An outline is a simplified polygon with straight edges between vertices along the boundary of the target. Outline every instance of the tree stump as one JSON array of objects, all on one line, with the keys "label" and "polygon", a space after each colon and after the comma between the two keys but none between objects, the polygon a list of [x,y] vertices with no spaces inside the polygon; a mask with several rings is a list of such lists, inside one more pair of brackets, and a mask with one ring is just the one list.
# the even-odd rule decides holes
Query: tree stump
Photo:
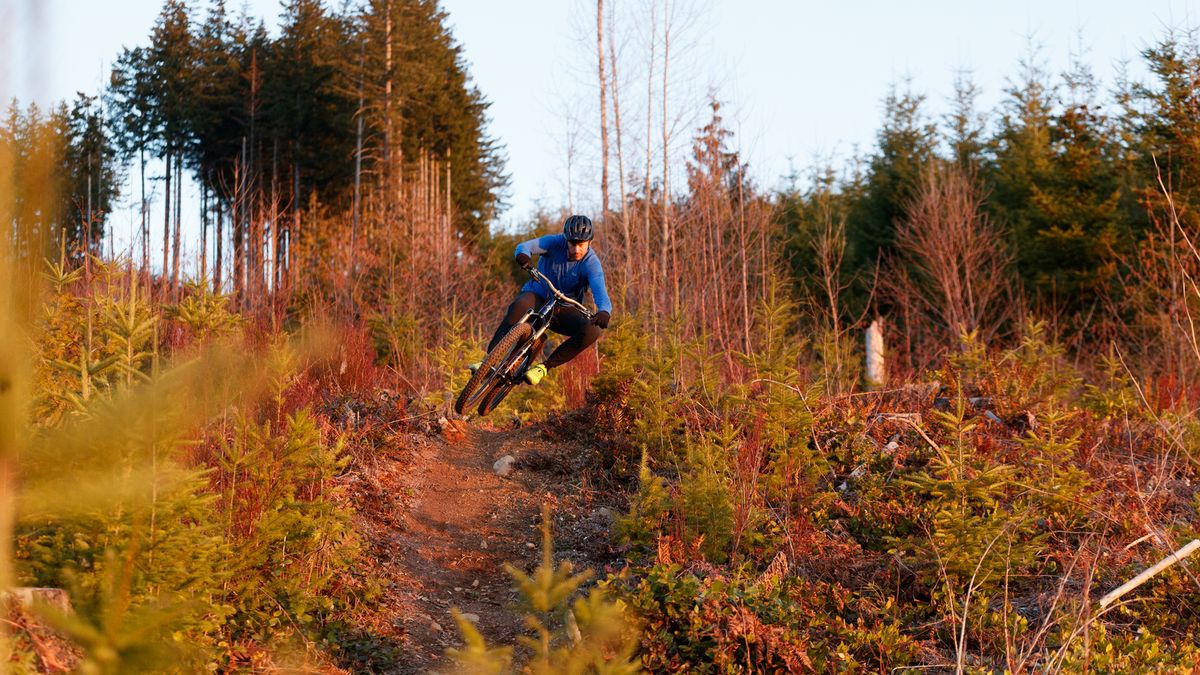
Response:
[{"label": "tree stump", "polygon": [[30,609],[34,604],[48,605],[65,614],[72,613],[70,600],[65,590],[54,588],[19,587],[0,592],[0,597],[6,604],[24,609]]},{"label": "tree stump", "polygon": [[885,349],[883,336],[882,323],[881,319],[875,319],[866,330],[865,342],[866,348],[866,385],[871,388],[880,388],[886,385]]}]

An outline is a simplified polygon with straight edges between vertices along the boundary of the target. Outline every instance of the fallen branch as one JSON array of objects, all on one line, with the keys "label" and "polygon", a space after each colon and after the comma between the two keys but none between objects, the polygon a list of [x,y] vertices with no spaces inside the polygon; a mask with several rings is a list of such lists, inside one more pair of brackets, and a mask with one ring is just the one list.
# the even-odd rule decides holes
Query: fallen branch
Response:
[{"label": "fallen branch", "polygon": [[7,619],[0,619],[0,623],[3,623],[13,628],[19,629],[25,633],[29,639],[35,653],[47,673],[69,672],[71,668],[59,660],[54,654],[52,649],[27,625],[22,622],[18,622]]},{"label": "fallen branch", "polygon": [[1187,557],[1200,546],[1200,539],[1192,541],[1180,549],[1172,553],[1118,588],[1105,595],[1100,599],[1099,604],[1102,609],[1125,594],[1141,585],[1165,569]]},{"label": "fallen branch", "polygon": [[914,429],[929,445],[933,449],[944,459],[949,460],[946,454],[941,447],[928,436],[917,421],[913,419],[914,415],[919,421],[920,413],[880,413],[875,416],[875,419],[883,419],[899,421],[906,423]]}]

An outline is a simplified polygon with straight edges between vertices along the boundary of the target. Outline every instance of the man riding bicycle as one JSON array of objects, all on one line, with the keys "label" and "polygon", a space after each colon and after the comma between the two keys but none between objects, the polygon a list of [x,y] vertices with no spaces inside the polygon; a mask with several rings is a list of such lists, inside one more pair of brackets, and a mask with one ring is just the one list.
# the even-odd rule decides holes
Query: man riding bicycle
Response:
[{"label": "man riding bicycle", "polygon": [[[578,309],[565,305],[558,306],[549,325],[551,330],[567,337],[544,362],[533,366],[526,371],[524,377],[529,384],[537,385],[550,369],[565,364],[595,342],[609,323],[612,306],[607,294],[601,261],[590,245],[595,231],[591,220],[584,215],[571,215],[564,223],[562,234],[545,236],[523,242],[515,248],[515,261],[527,271],[533,267],[532,255],[539,255],[537,270],[564,294],[580,302],[584,294],[590,288],[597,310],[590,321]],[[546,302],[551,292],[542,281],[530,280],[520,290],[488,345],[489,353],[524,316]],[[480,364],[468,366],[473,372]]]}]

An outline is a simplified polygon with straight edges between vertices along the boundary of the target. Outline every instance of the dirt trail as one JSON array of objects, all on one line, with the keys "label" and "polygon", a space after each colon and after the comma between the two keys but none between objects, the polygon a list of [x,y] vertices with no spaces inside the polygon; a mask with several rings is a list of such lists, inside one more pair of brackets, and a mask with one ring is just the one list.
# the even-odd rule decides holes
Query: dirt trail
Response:
[{"label": "dirt trail", "polygon": [[[380,576],[392,582],[385,601],[388,626],[377,627],[390,635],[401,654],[389,672],[422,673],[445,669],[444,649],[462,644],[450,610],[454,608],[478,618],[476,624],[490,644],[511,644],[522,625],[515,605],[517,596],[503,563],[527,570],[540,560],[540,536],[537,527],[543,501],[554,504],[556,558],[599,569],[609,558],[610,510],[601,507],[571,468],[586,450],[560,440],[551,440],[543,427],[493,430],[449,422],[442,437],[410,434],[406,442],[411,452],[376,460],[363,475],[375,498],[360,527],[366,531]],[[496,475],[492,463],[508,454],[518,459],[516,469],[507,478]]]}]

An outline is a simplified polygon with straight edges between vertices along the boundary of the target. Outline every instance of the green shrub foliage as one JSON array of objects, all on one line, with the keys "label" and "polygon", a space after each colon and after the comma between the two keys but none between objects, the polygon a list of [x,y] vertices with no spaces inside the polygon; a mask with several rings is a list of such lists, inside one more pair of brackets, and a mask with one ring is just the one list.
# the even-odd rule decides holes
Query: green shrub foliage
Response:
[{"label": "green shrub foliage", "polygon": [[[771,310],[780,300],[758,310],[764,330],[734,371],[710,379],[703,366],[682,360],[660,371],[652,367],[665,353],[677,358],[680,345],[635,319],[626,319],[606,348],[606,369],[594,382],[596,416],[615,428],[597,431],[617,456],[641,456],[627,511],[616,527],[631,563],[609,581],[641,628],[641,665],[654,672],[852,672],[920,668],[1021,672],[1040,669],[1128,671],[1188,668],[1195,664],[1190,576],[1183,570],[1168,571],[1137,591],[1138,600],[1101,613],[1094,600],[1166,554],[1167,544],[1149,545],[1148,517],[1180,544],[1194,538],[1196,490],[1183,481],[1155,489],[1163,461],[1197,438],[1194,427],[1176,414],[1148,412],[1114,356],[1085,378],[1039,323],[1028,323],[1010,349],[992,350],[970,333],[934,374],[940,384],[865,394],[825,396],[822,383],[807,381],[799,368],[804,346],[789,331],[773,335],[765,326],[788,324]],[[668,434],[641,425],[669,418],[675,421]],[[1184,463],[1171,465],[1189,477],[1194,468]]]},{"label": "green shrub foliage", "polygon": [[[530,575],[506,563],[505,569],[512,576],[519,593],[528,633],[517,638],[528,663],[521,671],[539,675],[563,673],[595,673],[599,675],[632,675],[642,671],[633,656],[637,643],[631,634],[622,607],[611,600],[603,585],[595,586],[584,595],[580,587],[592,577],[590,570],[576,574],[570,562],[555,563],[553,554],[550,506],[544,504],[542,512],[542,560]],[[455,617],[465,643],[464,648],[448,650],[460,673],[474,675],[511,673],[514,647],[490,648],[472,623],[456,612]]]},{"label": "green shrub foliage", "polygon": [[[183,673],[229,666],[233,644],[252,642],[266,644],[291,634],[317,635],[330,612],[347,597],[335,578],[359,553],[338,479],[348,460],[342,446],[305,406],[289,413],[283,407],[299,365],[295,354],[281,341],[248,359],[234,343],[204,345],[232,332],[237,323],[223,299],[193,286],[178,305],[164,310],[194,332],[197,355],[168,366],[155,339],[163,320],[156,308],[142,299],[138,280],[96,261],[93,282],[83,287],[79,274],[52,265],[39,334],[38,387],[32,412],[37,431],[24,458],[15,550],[20,584],[68,588],[76,612],[64,617],[46,609],[49,619],[83,649],[83,672],[130,672],[175,663]],[[269,404],[259,403],[259,393],[270,393]]]}]

